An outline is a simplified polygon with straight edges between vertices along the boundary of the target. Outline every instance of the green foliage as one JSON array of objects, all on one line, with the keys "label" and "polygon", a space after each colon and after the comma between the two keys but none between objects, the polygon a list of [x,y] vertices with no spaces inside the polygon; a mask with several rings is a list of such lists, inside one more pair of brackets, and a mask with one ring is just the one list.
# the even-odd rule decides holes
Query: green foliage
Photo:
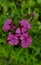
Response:
[{"label": "green foliage", "polygon": [[[0,0],[0,65],[41,65],[41,0]],[[32,46],[27,47],[29,48],[24,49],[19,46],[14,47],[9,45],[8,44],[6,41],[7,33],[4,32],[2,28],[3,25],[5,20],[8,18],[10,18],[8,17],[12,18],[13,22],[17,25],[19,24],[17,23],[21,20],[19,19],[25,18],[29,20],[32,25],[32,29],[29,31],[28,31],[31,36],[33,40],[32,44],[30,45]],[[31,17],[32,14],[32,19]],[[34,11],[34,15],[33,13]]]}]

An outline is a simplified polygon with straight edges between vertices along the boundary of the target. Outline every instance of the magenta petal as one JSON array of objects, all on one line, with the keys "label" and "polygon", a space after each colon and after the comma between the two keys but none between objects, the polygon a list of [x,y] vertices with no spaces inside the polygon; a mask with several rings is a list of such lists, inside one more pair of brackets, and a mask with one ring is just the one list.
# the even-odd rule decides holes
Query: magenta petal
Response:
[{"label": "magenta petal", "polygon": [[27,29],[31,29],[33,27],[29,24],[28,23]]},{"label": "magenta petal", "polygon": [[20,26],[26,26],[26,24],[27,20],[25,19],[23,19],[19,22]]},{"label": "magenta petal", "polygon": [[8,42],[8,44],[13,45],[18,45],[18,40],[12,40]]},{"label": "magenta petal", "polygon": [[19,22],[20,26],[26,25],[25,24],[24,19],[23,19]]},{"label": "magenta petal", "polygon": [[21,44],[22,48],[26,48],[30,46],[31,43],[25,41],[24,43],[22,40]]},{"label": "magenta petal", "polygon": [[10,41],[8,41],[9,46],[10,45],[14,45],[14,41],[12,40]]},{"label": "magenta petal", "polygon": [[19,33],[14,34],[18,37],[20,37],[22,35]]},{"label": "magenta petal", "polygon": [[32,38],[29,37],[26,41],[29,41],[27,42],[32,43]]},{"label": "magenta petal", "polygon": [[26,48],[30,46],[30,43],[29,42],[25,42],[22,47],[22,48]]},{"label": "magenta petal", "polygon": [[9,17],[5,22],[5,23],[10,24],[11,24],[12,21]]},{"label": "magenta petal", "polygon": [[19,22],[20,26],[27,26],[28,23],[27,19],[23,19]]},{"label": "magenta petal", "polygon": [[15,34],[14,37],[14,44],[17,45],[19,41],[18,42],[18,38]]},{"label": "magenta petal", "polygon": [[11,19],[7,19],[4,23],[4,26],[11,24],[12,20]]},{"label": "magenta petal", "polygon": [[15,34],[14,37],[14,39],[18,40],[18,38]]},{"label": "magenta petal", "polygon": [[20,33],[20,28],[17,28],[16,31],[16,33]]},{"label": "magenta petal", "polygon": [[9,34],[7,40],[11,40],[15,37],[14,36],[13,34]]},{"label": "magenta petal", "polygon": [[24,35],[23,36],[26,38],[30,35],[26,32],[22,34]]},{"label": "magenta petal", "polygon": [[4,24],[3,26],[3,30],[6,32],[8,32],[10,30],[10,26],[9,23],[10,25],[12,20],[11,19],[7,19]]},{"label": "magenta petal", "polygon": [[25,42],[25,40],[23,40],[22,39],[21,44],[24,44]]},{"label": "magenta petal", "polygon": [[23,45],[22,43],[22,48],[27,48],[27,44],[25,42]]},{"label": "magenta petal", "polygon": [[30,23],[29,23],[27,19],[23,19],[19,22],[20,26],[26,27],[26,29],[31,29],[32,27]]},{"label": "magenta petal", "polygon": [[14,45],[18,45],[19,41],[18,40],[14,40]]},{"label": "magenta petal", "polygon": [[13,45],[17,45],[19,41],[18,42],[18,37],[15,35],[11,34],[8,36],[9,44]]},{"label": "magenta petal", "polygon": [[20,36],[20,40],[24,40],[28,38],[29,34],[28,36],[28,33],[24,32],[26,33],[24,33]]},{"label": "magenta petal", "polygon": [[5,26],[4,24],[3,29],[5,32],[9,32],[7,31],[10,30],[10,26],[8,25]]},{"label": "magenta petal", "polygon": [[20,40],[24,40],[25,39],[23,35],[21,35],[20,38]]},{"label": "magenta petal", "polygon": [[24,33],[20,36],[20,40],[24,40],[28,38],[29,34],[28,36],[28,33],[24,32],[26,33]]},{"label": "magenta petal", "polygon": [[24,40],[20,42],[22,43],[21,44],[22,48],[27,48],[27,44]]},{"label": "magenta petal", "polygon": [[31,29],[32,27],[30,23],[28,22],[26,22],[26,25],[27,29]]},{"label": "magenta petal", "polygon": [[21,29],[21,33],[23,33],[27,31],[26,27],[22,27]]}]

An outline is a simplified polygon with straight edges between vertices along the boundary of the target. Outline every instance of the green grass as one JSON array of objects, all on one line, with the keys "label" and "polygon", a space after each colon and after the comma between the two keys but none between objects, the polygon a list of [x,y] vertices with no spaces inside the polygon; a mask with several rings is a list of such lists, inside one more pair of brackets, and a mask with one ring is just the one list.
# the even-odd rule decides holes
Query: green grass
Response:
[{"label": "green grass", "polygon": [[[0,0],[0,65],[41,65],[41,0]],[[23,18],[27,18],[25,19],[29,20],[32,25],[32,29],[29,31],[28,31],[31,36],[33,40],[32,45],[31,43],[31,47],[30,45],[29,47],[25,49],[21,48],[21,46],[14,47],[9,45],[8,44],[5,40],[7,36],[7,33],[4,33],[3,29],[2,31],[2,27],[4,23],[4,22],[7,18],[11,18],[16,25],[18,25],[18,22]],[[34,11],[35,13],[31,19],[30,16]]]}]

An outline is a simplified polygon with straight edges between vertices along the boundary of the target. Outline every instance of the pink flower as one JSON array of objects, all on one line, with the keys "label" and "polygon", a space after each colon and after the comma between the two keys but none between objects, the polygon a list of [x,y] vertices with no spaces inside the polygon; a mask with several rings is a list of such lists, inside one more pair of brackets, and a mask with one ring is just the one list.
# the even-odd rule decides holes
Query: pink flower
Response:
[{"label": "pink flower", "polygon": [[27,48],[29,45],[29,43],[23,40],[22,39],[21,44],[22,48]]},{"label": "pink flower", "polygon": [[10,26],[8,25],[4,25],[3,28],[4,31],[7,32],[10,30]]},{"label": "pink flower", "polygon": [[25,24],[26,20],[24,19],[23,19],[19,22],[20,26],[25,26],[23,27],[27,26]]},{"label": "pink flower", "polygon": [[17,45],[19,41],[18,42],[18,37],[16,35],[10,34],[9,34],[7,38],[8,42],[8,44],[13,45]]},{"label": "pink flower", "polygon": [[18,29],[17,27],[16,32],[16,33],[20,33],[21,32],[19,27]]},{"label": "pink flower", "polygon": [[7,38],[7,40],[11,40],[15,37],[14,36],[13,34],[9,34]]},{"label": "pink flower", "polygon": [[22,48],[26,48],[26,47],[30,46],[30,45],[32,42],[32,38],[28,36],[30,35],[28,33],[24,33],[20,36],[21,44]]},{"label": "pink flower", "polygon": [[31,43],[27,42],[23,40],[22,39],[21,44],[22,48],[26,48],[30,46]]},{"label": "pink flower", "polygon": [[31,29],[32,27],[30,23],[28,21],[27,25],[27,29]]},{"label": "pink flower", "polygon": [[9,42],[8,40],[8,44],[12,46],[14,45],[14,40],[10,40]]},{"label": "pink flower", "polygon": [[29,36],[28,32],[24,32],[26,33],[23,33],[23,35],[25,38],[25,39]]},{"label": "pink flower", "polygon": [[23,35],[21,35],[20,38],[21,41],[25,39]]},{"label": "pink flower", "polygon": [[8,32],[10,29],[10,25],[12,21],[11,19],[7,19],[4,24],[3,26],[3,30],[6,32]]},{"label": "pink flower", "polygon": [[21,33],[23,33],[27,31],[26,27],[21,27]]},{"label": "pink flower", "polygon": [[33,28],[32,27],[30,23],[29,24],[28,20],[24,19],[22,19],[19,23],[21,27],[23,27],[27,29],[25,30],[29,29]]},{"label": "pink flower", "polygon": [[15,40],[8,41],[8,44],[13,46],[14,44],[14,46],[17,45],[18,45],[18,40],[14,39]]},{"label": "pink flower", "polygon": [[24,33],[20,36],[20,40],[26,40],[24,39],[28,38],[29,34],[26,32]]},{"label": "pink flower", "polygon": [[16,31],[16,36],[20,36],[21,34],[20,28],[17,28]]},{"label": "pink flower", "polygon": [[30,43],[28,40],[24,41],[26,40],[22,40],[21,43],[22,48],[26,48],[29,47],[32,42],[32,40],[30,40]]},{"label": "pink flower", "polygon": [[12,21],[9,17],[5,22],[5,23],[10,24],[11,24]]},{"label": "pink flower", "polygon": [[27,41],[30,43],[32,43],[32,38],[30,37],[28,37]]}]

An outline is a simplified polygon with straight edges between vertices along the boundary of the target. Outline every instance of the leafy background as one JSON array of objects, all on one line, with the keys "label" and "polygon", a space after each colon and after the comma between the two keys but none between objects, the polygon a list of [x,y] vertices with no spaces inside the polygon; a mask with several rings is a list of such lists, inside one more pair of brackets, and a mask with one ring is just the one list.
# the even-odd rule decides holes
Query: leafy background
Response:
[{"label": "leafy background", "polygon": [[[41,65],[41,0],[0,0],[0,65]],[[32,44],[30,45],[32,46],[27,47],[29,48],[24,49],[19,46],[15,46],[15,47],[8,45],[8,42],[7,44],[6,39],[7,33],[5,33],[2,29],[2,25],[3,27],[4,22],[7,18],[11,18],[13,21],[13,23],[14,21],[17,26],[18,24],[18,22],[23,18],[25,18],[29,20],[32,25],[32,29],[29,31],[28,31],[31,36],[33,40]],[[31,18],[31,15],[34,11],[34,13]]]}]

